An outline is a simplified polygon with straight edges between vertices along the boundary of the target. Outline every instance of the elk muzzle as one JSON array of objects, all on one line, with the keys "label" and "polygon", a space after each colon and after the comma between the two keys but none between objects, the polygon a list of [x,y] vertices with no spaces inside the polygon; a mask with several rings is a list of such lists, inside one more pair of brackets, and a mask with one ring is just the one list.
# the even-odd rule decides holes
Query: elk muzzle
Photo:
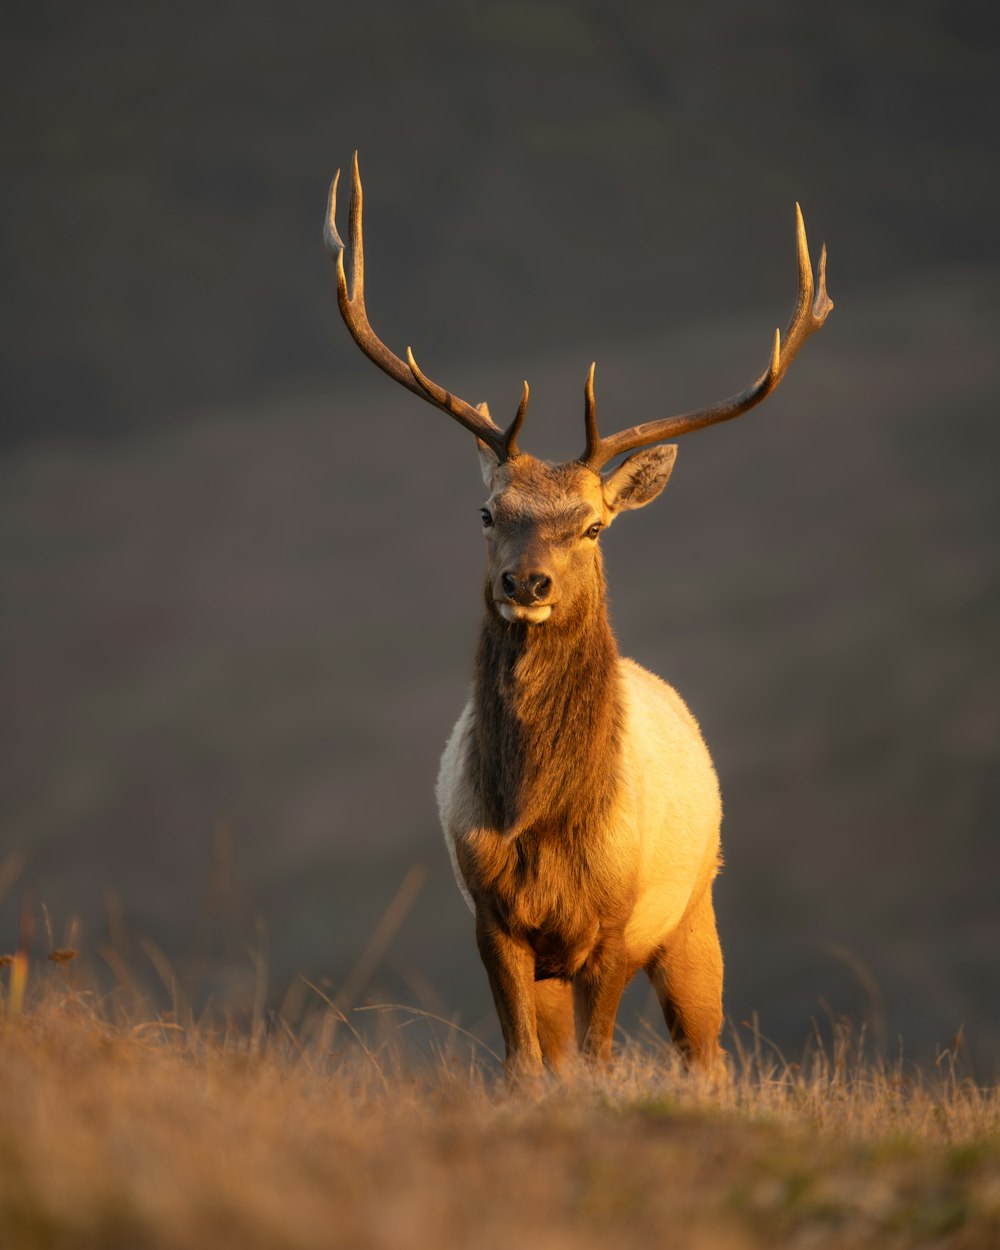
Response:
[{"label": "elk muzzle", "polygon": [[552,578],[545,573],[537,571],[519,575],[508,571],[501,576],[501,586],[506,597],[513,602],[525,606],[532,606],[539,603],[544,603],[549,597],[552,587]]},{"label": "elk muzzle", "polygon": [[495,598],[498,612],[510,622],[522,621],[537,624],[547,620],[552,610],[553,580],[550,574],[540,569],[523,569],[517,568],[502,573],[499,579],[499,593]]}]

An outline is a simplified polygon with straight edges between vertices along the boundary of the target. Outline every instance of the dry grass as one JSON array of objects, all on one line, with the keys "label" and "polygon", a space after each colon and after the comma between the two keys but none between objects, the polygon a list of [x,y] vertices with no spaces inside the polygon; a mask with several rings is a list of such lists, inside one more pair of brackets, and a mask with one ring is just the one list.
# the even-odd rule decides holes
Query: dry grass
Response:
[{"label": "dry grass", "polygon": [[23,1005],[11,1000],[12,965],[0,1010],[0,1247],[38,1247],[378,1248],[435,1247],[571,1248],[675,1245],[688,1247],[1000,1245],[1000,1095],[962,1080],[950,1052],[929,1075],[870,1065],[841,1037],[830,1051],[815,1047],[801,1069],[776,1060],[758,1038],[735,1052],[731,1085],[711,1089],[684,1075],[666,1048],[629,1042],[612,1071],[510,1092],[489,1059],[453,1031],[434,1049],[411,1043],[405,1010],[346,1017],[324,1006],[294,1031],[275,1016],[246,1025],[147,1018],[74,988],[65,969],[53,968],[49,985],[30,987]]}]

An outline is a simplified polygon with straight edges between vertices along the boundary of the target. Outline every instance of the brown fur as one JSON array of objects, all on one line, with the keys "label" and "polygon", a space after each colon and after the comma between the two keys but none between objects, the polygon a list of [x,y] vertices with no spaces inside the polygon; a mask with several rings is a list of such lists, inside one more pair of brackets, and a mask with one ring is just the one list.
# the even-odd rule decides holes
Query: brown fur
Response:
[{"label": "brown fur", "polygon": [[[627,913],[631,883],[606,873],[602,849],[618,785],[621,721],[617,649],[607,617],[600,551],[594,543],[570,578],[559,581],[565,609],[544,627],[504,620],[496,610],[493,591],[496,569],[489,569],[485,589],[486,608],[476,657],[473,695],[475,718],[468,759],[477,798],[499,836],[482,837],[463,858],[473,895],[491,920],[528,945],[535,954],[534,979],[573,976],[593,950],[601,928]],[[545,466],[548,474],[531,474],[533,526],[521,520],[520,531],[545,530],[562,537],[569,513],[572,539],[590,518],[578,499],[568,506],[559,488],[570,475]],[[534,559],[539,557],[539,533],[526,534]]]},{"label": "brown fur", "polygon": [[[475,408],[425,376],[408,349],[405,363],[376,338],[365,313],[361,181],[355,152],[350,229],[352,284],[348,287],[336,217],[337,174],[331,187],[323,240],[337,265],[338,303],[349,330],[367,356],[397,382],[446,412],[477,437],[485,481],[491,490],[484,521],[488,539],[487,611],[477,656],[474,694],[445,749],[438,781],[439,808],[458,881],[476,914],[477,939],[503,1028],[509,1066],[537,1070],[543,1054],[557,1067],[569,1051],[567,994],[546,980],[572,977],[577,1039],[592,1055],[607,1056],[622,988],[636,966],[644,966],[693,1055],[711,1064],[721,1023],[721,960],[709,890],[718,865],[720,805],[717,779],[696,723],[675,691],[619,656],[607,620],[597,535],[619,512],[649,504],[669,479],[677,448],[656,443],[744,413],[777,386],[803,341],[821,327],[832,306],[825,289],[825,247],[815,283],[801,213],[796,205],[799,299],[785,335],[776,334],[769,368],[752,387],[722,404],[641,424],[605,438],[598,432],[591,365],[585,392],[586,449],[579,461],[550,466],[522,453],[517,443],[529,396],[527,381],[515,419],[505,431],[492,421],[485,404]],[[603,468],[628,451],[636,453],[602,476]]]},{"label": "brown fur", "polygon": [[620,728],[617,652],[603,606],[603,582],[597,565],[593,603],[562,627],[540,627],[504,621],[488,608],[482,627],[474,680],[475,721],[468,756],[477,795],[498,834],[484,835],[459,853],[474,897],[494,920],[533,948],[536,959],[534,978],[573,976],[593,948],[598,930],[613,915],[626,913],[631,890],[618,878],[609,879],[600,852],[617,788]]},{"label": "brown fur", "polygon": [[[602,559],[592,527],[610,524],[620,508],[638,507],[655,497],[669,474],[673,450],[652,449],[603,479],[579,464],[548,465],[525,456],[499,466],[487,456],[485,470],[491,488],[485,527],[488,544],[484,614],[476,656],[471,704],[447,753],[443,769],[442,811],[459,875],[475,911],[477,943],[488,974],[512,1070],[535,1070],[544,1057],[558,1069],[579,1049],[598,1057],[609,1056],[615,1016],[624,985],[643,966],[660,993],[665,1013],[696,1058],[712,1061],[720,1019],[721,959],[707,959],[705,977],[686,955],[682,931],[694,930],[695,956],[718,938],[697,928],[710,913],[718,818],[694,873],[690,853],[683,852],[683,896],[676,938],[668,920],[651,920],[641,831],[634,825],[645,810],[634,773],[637,745],[626,743],[625,678],[636,681],[621,659],[608,621]],[[680,726],[679,750],[693,737],[709,785],[715,781],[694,721],[677,697],[659,684],[656,694]],[[540,574],[547,584],[539,599],[524,589]],[[545,608],[540,624],[516,615]],[[504,579],[516,578],[516,598]]]},{"label": "brown fur", "polygon": [[477,788],[492,821],[509,836],[540,824],[558,826],[579,820],[575,813],[586,813],[584,824],[599,824],[606,816],[613,799],[620,748],[620,704],[617,667],[618,653],[604,608],[604,582],[596,549],[594,577],[576,617],[541,628],[529,624],[507,622],[498,616],[487,587],[487,611],[482,624],[474,671],[475,731],[472,759]]}]

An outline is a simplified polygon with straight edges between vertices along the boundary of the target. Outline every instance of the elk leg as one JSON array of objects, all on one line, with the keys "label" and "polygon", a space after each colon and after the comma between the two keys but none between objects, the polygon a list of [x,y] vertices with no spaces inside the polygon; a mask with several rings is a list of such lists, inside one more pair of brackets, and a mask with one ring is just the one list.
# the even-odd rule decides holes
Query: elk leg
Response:
[{"label": "elk leg", "polygon": [[508,1075],[535,1075],[542,1070],[542,1055],[538,1034],[534,975],[535,955],[526,944],[517,941],[490,918],[477,914],[477,942],[481,958],[485,967],[504,1038]]},{"label": "elk leg", "polygon": [[688,911],[675,931],[649,962],[646,971],[656,992],[672,1039],[689,1065],[711,1070],[717,1068],[724,1053],[717,1042],[723,1020],[722,1005],[723,964],[711,895],[710,886]]},{"label": "elk leg", "polygon": [[610,1060],[615,1022],[622,994],[629,977],[630,968],[622,952],[614,948],[603,948],[591,956],[574,980],[574,1001],[577,1038],[580,1049],[587,1057],[603,1062]]},{"label": "elk leg", "polygon": [[561,1073],[573,1060],[577,1053],[572,987],[569,982],[552,979],[546,979],[535,982],[535,999],[538,1037],[543,1057],[555,1073]]}]

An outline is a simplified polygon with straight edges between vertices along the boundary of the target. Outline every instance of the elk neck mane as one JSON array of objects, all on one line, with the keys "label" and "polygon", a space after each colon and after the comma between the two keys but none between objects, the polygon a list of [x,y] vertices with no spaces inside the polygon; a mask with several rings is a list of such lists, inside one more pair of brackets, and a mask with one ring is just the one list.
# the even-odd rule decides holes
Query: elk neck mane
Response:
[{"label": "elk neck mane", "polygon": [[568,836],[603,822],[615,799],[617,784],[623,719],[617,648],[607,615],[603,574],[599,565],[587,600],[569,620],[539,625],[507,622],[497,615],[489,592],[476,655],[473,694],[475,712],[470,773],[492,823],[506,834],[527,832]]}]

